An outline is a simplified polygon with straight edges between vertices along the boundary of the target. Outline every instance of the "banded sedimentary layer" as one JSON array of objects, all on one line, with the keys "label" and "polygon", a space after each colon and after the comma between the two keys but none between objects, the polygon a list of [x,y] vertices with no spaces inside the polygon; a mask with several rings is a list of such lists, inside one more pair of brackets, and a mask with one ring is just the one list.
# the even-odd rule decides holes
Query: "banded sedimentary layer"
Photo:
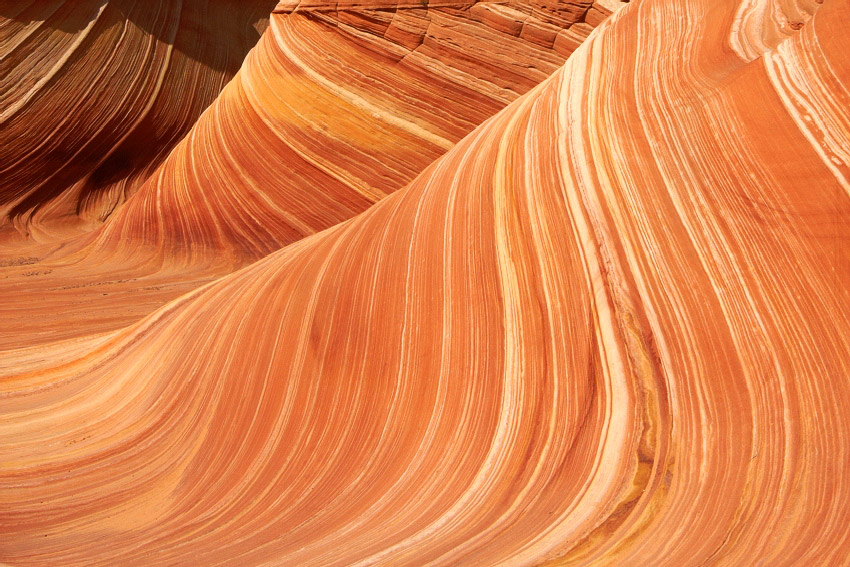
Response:
[{"label": "banded sedimentary layer", "polygon": [[[850,431],[850,104],[849,10],[842,0],[818,2],[642,0],[611,15],[553,74],[466,135],[407,184],[355,216],[294,242],[174,300],[134,324],[81,338],[4,351],[0,356],[0,561],[14,565],[636,565],[850,565],[850,456],[844,447]],[[170,273],[189,273],[218,254],[247,261],[277,237],[233,237],[229,227],[250,225],[249,207],[215,207],[220,194],[152,180],[85,245],[103,253],[122,239],[144,241]],[[198,154],[188,138],[166,159],[159,181]],[[311,37],[290,15],[272,16],[271,33]],[[218,101],[235,105],[245,81],[236,79]],[[167,217],[156,208],[180,198],[184,216]],[[224,112],[214,105],[193,131],[202,132]],[[148,221],[122,233],[122,226],[146,211]],[[272,98],[262,108],[285,104]]]},{"label": "banded sedimentary layer", "polygon": [[67,237],[68,232],[78,232],[103,219],[137,189],[187,131],[233,75],[266,26],[273,1],[255,0],[241,2],[196,0],[147,2],[118,0],[48,1],[0,1],[0,238],[3,242],[23,235],[42,240]]},{"label": "banded sedimentary layer", "polygon": [[[362,6],[276,6],[268,29],[233,80],[126,205],[115,212],[101,228],[58,247],[33,247],[29,241],[11,248],[0,271],[0,294],[21,297],[20,301],[0,306],[0,314],[17,332],[0,337],[0,348],[25,346],[120,328],[194,287],[243,266],[301,238],[349,219],[404,185],[474,127],[556,70],[591,27],[619,6],[619,2],[554,4],[545,10],[535,6],[482,3],[417,5],[375,2]],[[43,308],[34,313],[25,298],[36,298]],[[544,23],[552,33],[544,38],[537,31]],[[29,233],[44,233],[28,223]],[[422,24],[412,30],[410,21]]]},{"label": "banded sedimentary layer", "polygon": [[[591,2],[556,4],[547,12],[524,5],[466,2],[407,3],[386,0],[352,4],[279,3],[272,15],[269,30],[247,59],[240,73],[142,191],[103,231],[98,239],[106,247],[129,238],[178,257],[202,249],[258,258],[297,240],[348,219],[404,185],[472,129],[557,69],[592,28],[585,21]],[[205,202],[188,212],[185,203]],[[548,12],[559,25],[540,19]],[[586,29],[582,36],[576,36],[576,28]]]}]

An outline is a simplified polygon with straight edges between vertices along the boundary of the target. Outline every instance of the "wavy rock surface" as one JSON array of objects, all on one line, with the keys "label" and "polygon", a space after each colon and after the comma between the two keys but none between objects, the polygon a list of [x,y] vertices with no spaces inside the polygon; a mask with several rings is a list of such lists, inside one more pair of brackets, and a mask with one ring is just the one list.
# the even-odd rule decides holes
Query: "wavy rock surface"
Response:
[{"label": "wavy rock surface", "polygon": [[[17,232],[40,241],[63,236],[68,225],[80,230],[106,218],[148,177],[228,81],[265,26],[272,3],[267,0],[244,2],[142,2],[97,0],[73,2],[56,1],[0,4],[4,85],[0,93],[1,159],[0,214],[4,219],[6,237]],[[246,124],[252,126],[258,161],[275,155],[275,137],[293,135],[292,156],[312,160],[300,169],[328,161],[319,146],[343,146],[351,140],[337,138],[352,126],[368,132],[359,143],[380,144],[373,125],[333,122],[347,106],[360,106],[360,89],[392,119],[390,127],[405,130],[409,121],[426,123],[412,133],[423,137],[420,155],[402,157],[402,164],[380,163],[368,149],[353,147],[352,153],[367,154],[382,170],[365,180],[359,179],[369,164],[337,164],[337,183],[353,184],[356,191],[336,208],[364,210],[362,191],[368,203],[400,187],[477,124],[555,70],[591,29],[584,17],[610,13],[601,3],[569,2],[544,7],[465,3],[407,6],[387,1],[361,5],[278,6],[275,11],[283,29],[260,50],[261,68],[247,71],[243,83],[274,81],[276,89],[304,73],[316,83],[297,92],[275,91],[275,98],[285,97],[296,104],[289,112],[329,113],[322,123],[280,124],[289,117],[278,103],[258,116],[244,105],[244,91],[220,103],[222,115],[209,120],[218,130],[194,135],[195,145],[186,151],[194,156],[206,145],[239,135]],[[217,190],[239,181],[220,168],[211,180]],[[297,153],[305,150],[296,138],[309,138],[313,147],[306,157]],[[269,122],[266,140],[260,140],[258,118]],[[216,146],[213,157],[227,162],[233,157]],[[440,113],[438,105],[448,100],[458,106]],[[292,220],[290,231],[303,232],[305,227]],[[390,132],[383,136],[411,137],[410,132]],[[267,104],[269,91],[251,102]],[[332,129],[320,137],[312,130],[319,127]],[[353,75],[368,74],[366,85]],[[338,97],[342,108],[332,110]],[[407,65],[388,65],[404,59]]]},{"label": "wavy rock surface", "polygon": [[[850,454],[843,448],[850,431],[850,178],[850,59],[847,3],[798,4],[814,16],[787,37],[745,31],[754,9],[772,10],[773,3],[643,0],[616,13],[552,76],[471,133],[409,184],[352,219],[305,238],[173,302],[136,324],[99,336],[3,353],[0,432],[0,560],[13,565],[769,565],[850,565]],[[728,48],[735,40],[760,54]]]},{"label": "wavy rock surface", "polygon": [[[348,219],[404,185],[477,125],[556,70],[592,29],[584,20],[592,5],[589,1],[550,4],[548,13],[530,4],[436,2],[432,5],[381,0],[363,3],[279,3],[273,14],[268,32],[246,60],[243,69],[141,193],[110,223],[97,239],[106,247],[130,239],[180,257],[201,250],[246,255],[252,261],[299,239]],[[586,31],[571,44],[559,36],[584,25]]]},{"label": "wavy rock surface", "polygon": [[[0,314],[17,332],[0,336],[0,348],[19,347],[113,330],[133,322],[190,289],[258,259],[287,244],[348,219],[405,184],[481,122],[557,69],[591,27],[620,5],[619,2],[553,4],[545,10],[532,4],[470,3],[408,6],[376,1],[365,6],[277,6],[269,28],[234,79],[133,198],[99,230],[56,248],[13,247],[0,266],[0,294],[21,298],[0,306]],[[556,33],[574,33],[577,28],[586,30],[567,44]],[[536,30],[545,28],[553,33],[545,39]]]},{"label": "wavy rock surface", "polygon": [[244,57],[265,29],[273,0],[223,1],[38,0],[0,2],[0,202],[0,241],[28,236],[38,240],[61,238],[103,219],[140,186],[238,70]]}]

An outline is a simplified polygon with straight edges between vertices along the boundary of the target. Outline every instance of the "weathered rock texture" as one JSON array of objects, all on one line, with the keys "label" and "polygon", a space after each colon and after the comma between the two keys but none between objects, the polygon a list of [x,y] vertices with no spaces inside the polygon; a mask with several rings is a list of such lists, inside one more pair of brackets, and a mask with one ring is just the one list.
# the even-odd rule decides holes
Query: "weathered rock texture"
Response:
[{"label": "weathered rock texture", "polygon": [[[477,125],[556,70],[587,33],[568,46],[557,41],[558,34],[579,26],[592,3],[556,4],[543,13],[532,5],[488,3],[406,3],[378,1],[362,3],[278,3],[268,30],[235,79],[141,192],[104,230],[98,240],[108,242],[129,238],[174,255],[194,254],[201,248],[258,258],[299,239],[351,218],[409,181]],[[206,206],[187,208],[184,203],[204,201]]]},{"label": "weathered rock texture", "polygon": [[[850,564],[850,453],[845,448],[850,432],[850,104],[850,11],[843,0],[801,3],[642,0],[612,15],[552,76],[482,124],[404,187],[347,221],[305,238],[167,304],[136,324],[84,338],[6,351],[0,357],[0,561],[13,565],[410,565],[793,566]],[[210,239],[163,224],[151,241],[174,247],[173,234],[186,234],[190,252],[160,260],[174,271],[234,250],[226,220]],[[188,219],[215,214],[209,200],[198,202],[188,183],[177,188]],[[135,238],[112,223],[92,241],[105,248],[112,238]],[[246,257],[263,241],[245,237]],[[276,34],[297,24],[271,21]],[[145,187],[115,220],[143,199]],[[178,147],[173,159],[195,155]]]},{"label": "weathered rock texture", "polygon": [[[390,1],[345,5],[277,5],[266,0],[212,2],[204,0],[141,3],[117,0],[55,1],[0,5],[3,85],[0,91],[0,228],[39,240],[62,238],[64,229],[82,230],[109,216],[153,171],[232,76],[268,21],[268,11],[274,8],[274,26],[236,81],[178,153],[201,159],[198,153],[227,164],[196,180],[218,190],[254,192],[250,182],[236,176],[244,167],[274,159],[287,164],[291,174],[265,191],[308,193],[305,183],[329,187],[314,202],[290,205],[328,208],[325,218],[311,218],[299,208],[289,220],[289,240],[347,218],[405,183],[481,121],[553,72],[588,34],[597,11],[590,2],[511,6],[499,3],[419,3],[409,6]],[[176,155],[159,183],[186,184],[186,164]],[[399,155],[381,161],[374,148],[392,149],[398,145]],[[340,157],[335,165],[326,164],[325,147]],[[234,155],[222,145],[237,143]]]},{"label": "weathered rock texture", "polygon": [[[34,314],[27,300],[0,305],[0,315],[17,331],[0,337],[0,349],[118,329],[195,286],[256,260],[289,243],[353,217],[384,196],[400,188],[470,130],[558,68],[571,48],[527,37],[524,26],[544,21],[533,6],[518,5],[510,12],[514,28],[492,15],[509,7],[501,4],[440,4],[437,8],[376,3],[344,8],[276,6],[270,26],[238,74],[134,196],[100,229],[53,249],[12,242],[0,271],[0,295],[36,298],[45,310]],[[547,9],[560,15],[558,30],[578,27],[592,8],[606,15],[619,4],[554,4]],[[413,21],[421,22],[416,42],[396,29]],[[44,234],[29,221],[28,233]]]},{"label": "weathered rock texture", "polygon": [[94,0],[70,1],[55,0],[23,1],[0,1],[0,236],[0,242],[24,235],[40,240],[60,238],[105,218],[147,178],[237,71],[243,59],[265,28],[274,0],[170,0],[166,1]]}]

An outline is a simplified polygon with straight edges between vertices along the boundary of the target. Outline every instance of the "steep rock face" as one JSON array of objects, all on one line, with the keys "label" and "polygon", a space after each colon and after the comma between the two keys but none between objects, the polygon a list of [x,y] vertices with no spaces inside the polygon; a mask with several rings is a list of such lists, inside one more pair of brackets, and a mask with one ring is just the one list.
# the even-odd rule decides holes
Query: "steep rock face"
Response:
[{"label": "steep rock face", "polygon": [[[0,242],[23,237],[42,241],[68,237],[68,230],[88,230],[109,216],[156,168],[239,67],[246,52],[260,37],[274,3],[266,0],[212,2],[205,0],[150,2],[95,0],[50,2],[6,2],[0,5],[0,37],[4,52],[0,72],[5,78],[0,94],[0,219]],[[433,10],[420,3],[397,12],[396,2],[343,6],[331,16],[327,4],[294,8],[279,4],[275,13],[296,13],[309,19],[321,12],[325,30],[296,22],[299,49],[316,49],[309,39],[339,43],[340,37],[361,38],[382,29],[388,33],[385,45],[373,45],[377,52],[398,60],[415,51],[415,59],[429,69],[405,96],[414,96],[431,81],[430,72],[445,67],[458,70],[429,87],[432,96],[453,83],[484,81],[485,98],[440,118],[455,121],[453,142],[493,112],[550,74],[588,33],[592,26],[584,21],[592,7],[590,2],[555,3],[546,8],[525,6],[523,12],[494,2],[469,11],[474,4],[441,4]],[[383,180],[384,191],[397,189],[440,153],[425,145],[418,162]],[[459,100],[465,93],[443,90],[442,100]],[[327,62],[312,60],[307,63],[322,76]],[[470,65],[468,48],[478,44],[477,60]],[[506,34],[499,38],[490,28],[506,25]],[[442,138],[437,143],[444,152],[451,144]],[[592,14],[610,12],[598,3]],[[556,41],[556,35],[575,25],[573,30]],[[437,44],[439,53],[428,53],[430,44]],[[359,50],[357,46],[347,46],[353,57]],[[427,34],[434,13],[438,21]],[[440,46],[453,45],[451,54]],[[323,45],[320,53],[334,53]],[[546,14],[544,21],[531,14]]]},{"label": "steep rock face", "polygon": [[[555,71],[592,28],[584,21],[592,3],[551,3],[546,11],[531,4],[469,3],[404,3],[383,0],[362,3],[282,2],[274,10],[268,32],[247,59],[240,73],[142,191],[97,238],[107,248],[115,242],[140,241],[167,254],[197,255],[199,250],[248,256],[251,261],[294,241],[348,219],[404,185],[482,121]],[[588,28],[571,43],[557,39],[577,25]],[[202,203],[206,206],[187,208],[186,203]]]},{"label": "steep rock face", "polygon": [[[0,348],[18,347],[112,330],[133,322],[186,291],[306,236],[351,218],[402,186],[476,126],[560,67],[570,49],[527,29],[563,29],[536,17],[533,5],[478,3],[412,7],[385,2],[342,8],[277,5],[266,33],[249,55],[238,74],[134,196],[98,230],[55,249],[15,246],[0,261],[0,294],[22,299],[0,305],[0,315],[15,332],[0,335]],[[603,17],[620,3],[553,5],[549,8],[562,15],[561,26],[581,26],[592,10]]]},{"label": "steep rock face", "polygon": [[827,0],[798,32],[752,59],[729,48],[741,26],[738,2],[643,0],[616,14],[551,77],[471,133],[409,184],[353,219],[306,238],[164,307],[139,323],[113,333],[3,354],[0,432],[0,560],[15,565],[611,565],[650,566],[845,565],[850,555],[850,484],[846,480],[850,357],[850,139],[850,50],[846,49],[850,12],[842,1]]},{"label": "steep rock face", "polygon": [[106,217],[147,178],[237,71],[246,53],[260,37],[275,2],[267,0],[225,1],[192,0],[174,1],[87,0],[79,1],[0,1],[0,78],[0,242],[27,236],[41,240],[66,237],[69,230],[83,230]]}]

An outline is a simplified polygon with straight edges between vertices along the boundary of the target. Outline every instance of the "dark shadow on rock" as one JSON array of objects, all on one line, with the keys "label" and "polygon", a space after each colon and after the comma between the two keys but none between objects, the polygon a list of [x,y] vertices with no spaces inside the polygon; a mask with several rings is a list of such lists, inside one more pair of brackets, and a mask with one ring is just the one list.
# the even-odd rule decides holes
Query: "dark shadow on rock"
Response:
[{"label": "dark shadow on rock", "polygon": [[[35,187],[40,187],[20,201],[10,213],[12,217],[29,214],[83,179],[79,203],[91,199],[111,185],[125,179],[134,179],[137,185],[158,164],[189,130],[202,111],[213,101],[217,91],[237,72],[249,50],[256,44],[276,1],[267,0],[0,0],[0,20],[13,20],[6,31],[35,22],[44,22],[25,41],[30,43],[17,53],[20,61],[38,51],[38,45],[53,29],[74,35],[91,25],[89,35],[61,72],[51,79],[53,92],[62,92],[62,86],[74,72],[72,63],[104,34],[115,34],[116,26],[129,25],[152,35],[161,43],[174,46],[168,72],[171,82],[184,82],[191,90],[170,89],[170,99],[158,101],[157,106],[132,127],[132,116],[124,112],[107,121],[93,125],[70,120],[56,138],[65,141],[46,149],[41,146],[48,122],[35,129],[28,121],[38,114],[37,105],[16,115],[0,129],[0,144],[16,139],[16,150],[5,144],[11,153],[0,150],[0,160],[10,165],[25,156],[25,162],[6,171],[0,178],[0,202],[15,201]],[[107,114],[119,93],[95,91],[88,96]],[[205,87],[199,87],[194,66],[185,64],[186,58],[214,71],[206,74]],[[178,117],[163,110],[176,106],[182,109]],[[50,116],[49,120],[58,124],[62,116]],[[13,57],[5,62],[6,66],[18,64]],[[3,49],[0,31],[0,54]]]},{"label": "dark shadow on rock", "polygon": [[[43,20],[46,26],[72,34],[82,31],[101,10],[117,10],[123,19],[166,43],[173,44],[176,49],[190,58],[214,69],[234,72],[246,52],[259,40],[261,27],[256,24],[267,18],[277,2],[272,0],[163,0],[159,2],[147,0],[36,0],[29,2],[14,0],[0,0],[0,19],[10,19],[25,24]],[[233,57],[229,51],[241,53],[242,57]]]}]

